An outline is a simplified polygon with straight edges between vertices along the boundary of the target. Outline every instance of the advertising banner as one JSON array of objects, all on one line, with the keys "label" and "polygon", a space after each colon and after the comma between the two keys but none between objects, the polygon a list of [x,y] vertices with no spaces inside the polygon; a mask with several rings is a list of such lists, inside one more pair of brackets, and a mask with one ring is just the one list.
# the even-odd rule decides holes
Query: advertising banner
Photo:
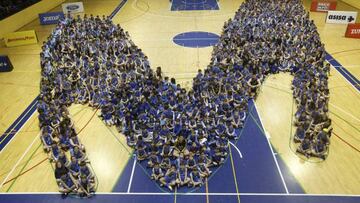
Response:
[{"label": "advertising banner", "polygon": [[330,10],[336,10],[337,2],[336,0],[313,0],[311,4],[311,6],[310,11],[321,12],[326,12]]},{"label": "advertising banner", "polygon": [[354,24],[356,20],[357,16],[357,12],[349,11],[328,11],[328,14],[326,19],[326,23],[343,24]]},{"label": "advertising banner", "polygon": [[8,72],[12,71],[13,67],[8,57],[9,56],[1,55],[0,56],[0,72]]},{"label": "advertising banner", "polygon": [[73,3],[68,3],[62,4],[63,13],[66,15],[66,14],[71,13],[71,14],[74,13],[79,13],[84,12],[83,2],[71,2]]},{"label": "advertising banner", "polygon": [[360,23],[355,23],[357,24],[348,24],[347,31],[346,29],[345,37],[352,38],[360,38]]},{"label": "advertising banner", "polygon": [[39,41],[37,41],[37,37],[34,29],[29,31],[14,32],[12,33],[6,34],[4,38],[5,40],[5,45],[8,47],[19,46],[24,45],[35,44]]},{"label": "advertising banner", "polygon": [[43,25],[57,24],[58,23],[60,19],[64,18],[64,13],[62,12],[50,12],[48,13],[43,13],[39,14],[40,24]]}]

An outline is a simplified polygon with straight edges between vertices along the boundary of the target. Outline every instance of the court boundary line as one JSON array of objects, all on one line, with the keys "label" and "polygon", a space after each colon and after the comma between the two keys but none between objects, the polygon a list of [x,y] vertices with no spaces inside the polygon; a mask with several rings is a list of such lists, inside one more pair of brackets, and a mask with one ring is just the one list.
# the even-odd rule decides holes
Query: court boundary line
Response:
[{"label": "court boundary line", "polygon": [[21,131],[25,126],[25,125],[35,114],[36,108],[35,111],[31,114],[30,115],[27,120],[26,119],[20,128],[19,128],[10,140],[6,143],[2,149],[1,148],[0,154],[0,156],[2,152],[5,151],[5,150],[11,143],[15,138],[18,133],[19,135],[19,131],[20,133]]},{"label": "court boundary line", "polygon": [[[176,193],[176,195],[198,196],[204,196],[208,195],[215,196],[236,196],[238,195],[245,196],[287,196],[314,197],[323,197],[321,196],[328,197],[359,197],[360,199],[360,194],[321,194],[299,193],[288,193],[290,194],[284,193],[243,193],[239,192],[241,193]],[[153,192],[129,192],[131,193],[123,192],[98,192],[95,194],[100,195],[120,195],[118,196],[125,195],[139,195],[145,196],[150,195],[161,196],[165,196],[169,195],[170,196],[175,195],[175,193],[163,193],[157,192],[159,193]],[[61,195],[61,193],[59,192],[7,192],[9,193],[4,192],[0,192],[0,195]]]},{"label": "court boundary line", "polygon": [[[15,119],[15,120],[5,132],[5,133],[1,135],[0,141],[0,145],[2,145],[4,142],[4,146],[0,147],[0,154],[1,154],[16,136],[22,129],[28,121],[32,118],[36,111],[38,102],[38,95],[23,112],[19,117]],[[10,138],[10,140],[6,141],[6,140],[9,136]]]},{"label": "court boundary line", "polygon": [[130,193],[132,182],[136,166],[137,161],[136,160],[136,156],[134,156],[133,161],[134,159],[132,169],[129,182],[128,184],[127,193]]},{"label": "court boundary line", "polygon": [[[287,187],[286,183],[281,170],[277,160],[274,154],[274,151],[271,144],[269,139],[271,139],[265,135],[265,137],[266,139],[272,154],[274,160],[277,167],[278,172],[280,176],[282,182],[285,190],[287,194],[290,194]],[[262,129],[263,128],[265,134],[265,128],[263,124],[262,119],[259,112],[258,112],[256,103],[252,98],[253,105],[254,103],[255,110],[259,118]]]},{"label": "court boundary line", "polygon": [[325,52],[327,56],[325,59],[342,77],[358,92],[360,92],[360,88],[358,88],[352,83],[353,81],[356,85],[360,85],[358,83],[359,80],[353,75],[338,61],[329,53],[327,52]]},{"label": "court boundary line", "polygon": [[238,183],[236,175],[236,171],[235,169],[234,162],[232,154],[231,146],[229,145],[228,144],[229,150],[229,155],[227,156],[230,156],[231,163],[233,175],[233,179],[235,183],[235,187],[237,195],[236,194],[238,202],[239,203],[240,203],[240,196],[239,192]]},{"label": "court boundary line", "polygon": [[29,151],[32,147],[37,139],[39,135],[38,133],[34,138],[30,145],[27,148],[22,155],[18,160],[6,177],[0,185],[0,189],[2,188],[4,184],[8,179],[10,176],[15,170],[20,163],[24,158]]}]

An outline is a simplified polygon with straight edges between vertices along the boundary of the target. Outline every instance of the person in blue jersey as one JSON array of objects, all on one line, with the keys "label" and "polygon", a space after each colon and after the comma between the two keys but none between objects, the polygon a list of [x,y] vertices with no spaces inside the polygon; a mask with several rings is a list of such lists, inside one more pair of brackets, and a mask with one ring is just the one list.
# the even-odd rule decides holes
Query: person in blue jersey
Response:
[{"label": "person in blue jersey", "polygon": [[178,167],[177,174],[176,184],[180,187],[185,185],[189,185],[188,184],[190,180],[190,178],[188,174],[188,170],[184,164],[180,164]]},{"label": "person in blue jersey", "polygon": [[305,137],[305,138],[298,147],[296,151],[297,152],[304,155],[304,156],[309,157],[311,153],[311,150],[312,144],[309,138]]},{"label": "person in blue jersey", "polygon": [[159,163],[160,161],[159,157],[157,153],[157,150],[153,150],[155,151],[151,151],[149,157],[148,155],[148,159],[147,166],[151,168],[155,166],[154,165]]},{"label": "person in blue jersey", "polygon": [[171,165],[171,166],[166,172],[164,176],[160,180],[161,186],[164,186],[168,187],[169,190],[172,191],[174,186],[176,185],[177,173],[176,167],[175,165]]},{"label": "person in blue jersey", "polygon": [[69,161],[66,155],[65,156],[65,152],[61,150],[58,157],[57,161],[62,163],[63,165],[67,167],[69,165]]},{"label": "person in blue jersey", "polygon": [[153,167],[152,166],[152,170],[151,179],[158,180],[160,180],[164,175],[163,171],[159,164],[160,163],[155,163]]},{"label": "person in blue jersey", "polygon": [[305,139],[306,131],[302,125],[298,126],[300,127],[297,127],[294,137],[294,141],[297,142],[301,142]]},{"label": "person in blue jersey", "polygon": [[63,175],[62,175],[59,181],[60,188],[59,189],[60,193],[62,193],[66,195],[70,193],[77,193],[77,183],[76,179],[70,174],[68,173]]},{"label": "person in blue jersey", "polygon": [[80,172],[80,166],[78,160],[77,161],[76,157],[71,157],[71,160],[68,166],[69,171],[71,172],[72,176],[76,178],[76,176],[77,178]]},{"label": "person in blue jersey", "polygon": [[95,178],[92,171],[90,169],[86,162],[81,162],[79,163],[80,167],[80,171],[79,175],[82,176],[86,176],[86,178],[92,181],[94,181],[94,177]]},{"label": "person in blue jersey", "polygon": [[43,144],[43,148],[45,152],[47,152],[51,151],[51,146],[54,141],[52,136],[50,135],[52,134],[46,133],[42,133],[41,136],[41,140]]},{"label": "person in blue jersey", "polygon": [[226,134],[228,138],[233,139],[239,139],[238,134],[236,132],[235,127],[234,129],[233,125],[228,125],[228,127],[226,127]]},{"label": "person in blue jersey", "polygon": [[71,148],[78,147],[81,151],[85,152],[85,147],[80,141],[75,131],[75,129],[72,129],[72,133],[70,138],[69,140]]},{"label": "person in blue jersey", "polygon": [[70,149],[70,152],[71,156],[75,157],[79,162],[87,161],[87,157],[85,153],[78,148],[80,147],[75,146],[74,148]]},{"label": "person in blue jersey", "polygon": [[55,162],[58,161],[59,155],[61,151],[61,150],[55,141],[54,141],[51,146],[50,152],[49,155],[50,160],[55,161]]},{"label": "person in blue jersey", "polygon": [[198,170],[193,170],[190,174],[190,180],[188,186],[191,187],[191,186],[194,187],[201,186],[203,184],[203,180]]},{"label": "person in blue jersey", "polygon": [[165,155],[164,157],[163,155],[160,165],[160,167],[166,171],[170,168],[172,164],[171,160],[169,156]]},{"label": "person in blue jersey", "polygon": [[61,133],[59,133],[57,137],[59,141],[59,143],[61,147],[61,149],[65,150],[66,151],[70,148],[70,144],[71,145],[69,140],[69,136],[65,135],[64,135]]},{"label": "person in blue jersey", "polygon": [[325,160],[325,159],[327,155],[327,147],[326,142],[325,144],[322,140],[319,140],[315,141],[315,142],[313,146],[312,153],[313,156],[318,157],[324,160]]},{"label": "person in blue jersey", "polygon": [[95,191],[95,184],[86,177],[86,176],[83,175],[79,177],[77,183],[78,188],[77,192],[79,193],[80,197],[88,197],[92,196]]},{"label": "person in blue jersey", "polygon": [[194,157],[194,154],[192,153],[190,153],[187,160],[186,165],[186,166],[189,170],[190,171],[195,170],[197,166],[197,162]]},{"label": "person in blue jersey", "polygon": [[204,178],[209,177],[212,172],[213,171],[210,171],[207,165],[204,161],[200,160],[198,164],[196,165],[198,165],[197,169],[201,177]]},{"label": "person in blue jersey", "polygon": [[257,78],[255,74],[248,80],[248,82],[247,83],[249,87],[250,85],[249,94],[252,98],[256,98],[258,93],[258,88],[260,87],[261,83],[260,79]]}]

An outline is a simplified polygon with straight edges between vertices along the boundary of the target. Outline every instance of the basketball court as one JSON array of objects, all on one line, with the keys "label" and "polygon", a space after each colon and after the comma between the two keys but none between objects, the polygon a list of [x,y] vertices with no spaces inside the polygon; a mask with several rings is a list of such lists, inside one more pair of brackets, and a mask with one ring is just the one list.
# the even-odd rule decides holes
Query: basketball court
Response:
[{"label": "basketball court", "polygon": [[[161,187],[149,178],[150,171],[145,164],[135,161],[133,150],[127,146],[125,137],[117,132],[116,127],[107,127],[99,117],[100,113],[89,107],[77,104],[71,106],[70,112],[80,139],[85,146],[93,169],[96,175],[97,191],[95,196],[89,199],[81,199],[69,196],[64,200],[59,193],[54,174],[54,166],[49,162],[41,144],[37,107],[40,79],[40,50],[55,25],[40,26],[38,19],[20,29],[24,30],[35,29],[40,43],[36,45],[8,48],[4,44],[0,43],[0,55],[8,55],[14,67],[13,71],[0,76],[0,202],[114,202],[291,202],[360,202],[360,80],[360,40],[345,38],[346,25],[325,24],[326,13],[311,12],[310,17],[315,23],[328,53],[326,59],[332,65],[329,80],[330,95],[329,111],[334,127],[329,155],[325,161],[317,159],[307,159],[296,154],[292,139],[295,130],[293,126],[293,116],[296,109],[292,94],[291,85],[292,78],[290,74],[281,73],[267,77],[256,100],[249,101],[249,114],[240,133],[240,139],[229,144],[229,155],[224,165],[216,169],[201,188],[183,188],[171,192]],[[148,56],[152,69],[160,65],[167,76],[176,78],[177,82],[188,89],[192,88],[192,79],[197,75],[197,70],[206,68],[210,61],[212,47],[217,41],[220,35],[225,21],[233,17],[243,0],[154,0],[129,0],[124,3],[117,0],[84,0],[85,13],[97,15],[110,15],[115,24],[120,24],[130,35],[135,44]],[[360,11],[360,6],[348,2],[338,1],[337,10]],[[305,7],[309,9],[311,0],[304,0]],[[51,11],[61,11],[60,5]]]}]

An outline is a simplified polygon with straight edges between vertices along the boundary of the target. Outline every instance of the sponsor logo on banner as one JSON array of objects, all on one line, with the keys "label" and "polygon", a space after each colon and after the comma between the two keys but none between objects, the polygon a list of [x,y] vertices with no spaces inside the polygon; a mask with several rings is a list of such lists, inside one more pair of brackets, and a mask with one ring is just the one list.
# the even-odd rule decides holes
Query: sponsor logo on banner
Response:
[{"label": "sponsor logo on banner", "polygon": [[0,72],[8,72],[12,71],[13,67],[8,57],[9,56],[0,56]]},{"label": "sponsor logo on banner", "polygon": [[62,7],[64,14],[71,13],[79,13],[84,12],[84,10],[83,3],[81,2],[74,2],[72,3],[68,3],[62,4]]},{"label": "sponsor logo on banner", "polygon": [[326,18],[326,23],[346,24],[351,24],[355,23],[357,16],[357,12],[349,11],[328,11],[327,20]]},{"label": "sponsor logo on banner", "polygon": [[330,3],[328,2],[318,2],[317,9],[317,11],[328,11],[330,6]]},{"label": "sponsor logo on banner", "polygon": [[31,31],[25,31],[10,33],[6,35],[5,34],[4,40],[5,38],[5,45],[8,47],[19,46],[23,45],[36,44],[37,42],[37,38],[36,34],[34,30],[29,30]]},{"label": "sponsor logo on banner", "polygon": [[62,12],[53,12],[49,13],[43,13],[39,14],[40,24],[45,25],[53,24],[57,24],[58,23],[60,19],[64,18],[64,13]]},{"label": "sponsor logo on banner", "polygon": [[337,3],[336,0],[313,0],[311,6],[311,11],[324,12],[331,10],[336,10]]},{"label": "sponsor logo on banner", "polygon": [[346,31],[345,36],[345,37],[352,38],[360,38],[360,23],[356,23],[358,24],[349,24]]}]

